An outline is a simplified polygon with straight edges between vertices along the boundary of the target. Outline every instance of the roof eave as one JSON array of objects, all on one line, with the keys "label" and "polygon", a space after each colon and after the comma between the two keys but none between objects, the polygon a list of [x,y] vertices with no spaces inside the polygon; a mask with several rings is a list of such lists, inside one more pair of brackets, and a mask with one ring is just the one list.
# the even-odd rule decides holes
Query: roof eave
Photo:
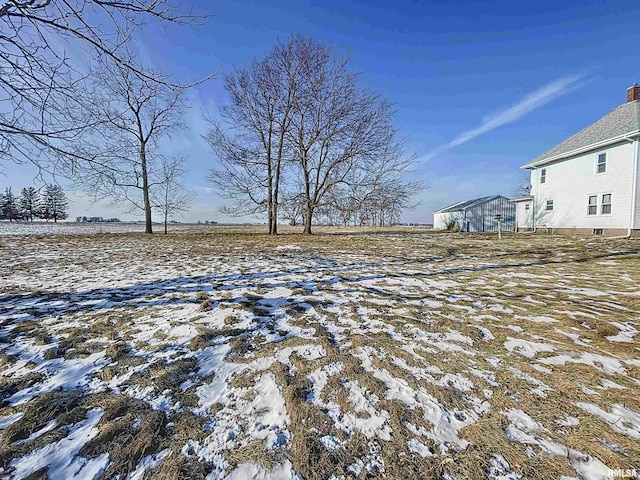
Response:
[{"label": "roof eave", "polygon": [[558,161],[596,149],[627,140],[630,141],[635,137],[640,136],[640,130],[636,130],[636,131],[628,133],[599,142],[566,152],[545,158],[538,161],[528,163],[520,167],[520,169],[529,169],[536,168],[540,166]]},{"label": "roof eave", "polygon": [[533,200],[531,199],[535,198],[531,195],[526,195],[528,196],[523,196],[511,199],[510,200],[517,203],[520,202]]},{"label": "roof eave", "polygon": [[[443,208],[437,211],[434,211],[434,213],[445,213],[462,212],[466,211],[470,208],[478,206],[501,197],[501,195],[491,195],[493,196],[481,197],[484,201],[477,203],[475,203],[456,209],[453,208],[466,203],[470,201],[461,201],[451,205]],[[479,198],[474,200],[480,200]]]}]

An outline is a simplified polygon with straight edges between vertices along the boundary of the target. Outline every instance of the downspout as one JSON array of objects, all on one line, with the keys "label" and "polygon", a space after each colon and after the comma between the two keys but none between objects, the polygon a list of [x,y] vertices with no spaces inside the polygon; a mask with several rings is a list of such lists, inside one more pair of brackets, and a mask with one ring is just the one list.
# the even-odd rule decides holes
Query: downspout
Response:
[{"label": "downspout", "polygon": [[633,170],[631,200],[631,214],[629,227],[628,232],[628,237],[631,237],[635,219],[636,213],[636,207],[638,187],[638,165],[640,154],[640,137],[636,137],[635,142],[635,146]]},{"label": "downspout", "polygon": [[531,220],[532,224],[532,229],[533,233],[537,233],[537,210],[536,212],[537,200],[538,176],[536,173],[534,176],[533,172],[537,172],[537,166],[532,169],[531,177],[535,179],[536,186],[534,192],[534,181],[531,182],[531,187],[533,195],[532,204],[532,216]]}]

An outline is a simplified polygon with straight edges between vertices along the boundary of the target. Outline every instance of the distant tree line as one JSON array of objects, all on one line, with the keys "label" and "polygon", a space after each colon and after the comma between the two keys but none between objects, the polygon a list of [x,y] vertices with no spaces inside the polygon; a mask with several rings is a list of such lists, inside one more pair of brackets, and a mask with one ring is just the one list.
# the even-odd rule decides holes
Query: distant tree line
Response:
[{"label": "distant tree line", "polygon": [[63,190],[59,185],[51,184],[45,186],[42,192],[33,187],[24,187],[19,195],[14,194],[11,187],[7,187],[3,193],[0,193],[0,220],[21,221],[33,222],[34,219],[51,220],[55,222],[66,219],[69,216],[67,211],[69,203]]}]

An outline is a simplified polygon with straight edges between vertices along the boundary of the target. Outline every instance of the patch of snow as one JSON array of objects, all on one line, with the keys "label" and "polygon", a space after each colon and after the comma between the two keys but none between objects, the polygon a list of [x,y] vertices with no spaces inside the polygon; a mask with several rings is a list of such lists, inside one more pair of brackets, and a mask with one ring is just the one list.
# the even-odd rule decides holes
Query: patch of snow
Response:
[{"label": "patch of snow", "polygon": [[433,425],[433,429],[421,431],[421,435],[433,440],[445,454],[451,446],[463,450],[468,446],[468,442],[458,436],[458,432],[463,428],[476,422],[479,418],[479,414],[472,410],[450,410],[442,405],[423,388],[416,390],[410,387],[406,380],[394,377],[385,369],[377,369],[373,367],[370,355],[376,352],[370,347],[360,347],[356,356],[361,360],[361,364],[365,370],[373,374],[373,376],[384,383],[386,387],[385,398],[391,400],[400,400],[410,409],[420,408],[423,412],[423,418]]},{"label": "patch of snow", "polygon": [[612,342],[634,343],[634,337],[638,334],[638,330],[632,326],[629,322],[622,323],[616,322],[609,322],[613,325],[616,326],[619,330],[618,334],[614,336],[607,336],[606,339]]},{"label": "patch of snow", "polygon": [[409,450],[419,455],[423,458],[429,457],[433,457],[434,455],[430,448],[418,440],[416,439],[412,439],[407,442]]},{"label": "patch of snow", "polygon": [[18,421],[24,416],[24,412],[20,412],[15,414],[4,416],[5,417],[0,417],[0,429],[4,429],[11,425],[12,424]]},{"label": "patch of snow", "polygon": [[9,466],[15,469],[9,478],[13,480],[22,479],[43,468],[48,468],[48,478],[80,479],[93,479],[99,476],[107,467],[109,463],[109,457],[106,453],[95,458],[89,459],[78,456],[78,453],[86,443],[97,435],[99,431],[96,427],[104,412],[100,410],[90,410],[87,414],[87,418],[71,427],[69,435],[58,442],[51,443],[22,457],[11,460]]},{"label": "patch of snow", "polygon": [[321,399],[321,394],[328,381],[329,377],[336,375],[342,371],[344,367],[344,364],[340,362],[335,362],[318,369],[311,373],[306,377],[312,382],[312,390],[308,395],[307,401],[317,405],[323,405],[324,403]]},{"label": "patch of snow", "polygon": [[551,357],[548,357],[538,360],[538,362],[549,365],[564,365],[568,362],[573,363],[585,364],[590,365],[610,375],[620,374],[625,375],[626,371],[618,359],[611,357],[584,352],[576,357],[577,354],[572,352]]},{"label": "patch of snow", "polygon": [[615,431],[619,433],[624,434],[632,438],[640,440],[640,414],[622,405],[618,404],[612,405],[610,413],[604,410],[594,403],[578,402],[575,405],[589,413],[602,419]]},{"label": "patch of snow", "polygon": [[484,341],[488,342],[495,339],[495,338],[491,331],[487,328],[479,325],[475,325],[476,328],[482,333]]},{"label": "patch of snow", "polygon": [[[606,465],[596,458],[577,450],[571,449],[561,444],[541,437],[540,435],[548,431],[545,428],[521,410],[512,409],[505,414],[512,423],[505,429],[505,434],[510,441],[524,444],[529,446],[536,445],[540,447],[545,454],[553,457],[568,458],[572,466],[581,477],[586,480],[603,480],[607,478],[609,469]],[[534,451],[529,449],[530,455],[535,455]]]},{"label": "patch of snow", "polygon": [[100,370],[109,363],[109,360],[104,358],[105,354],[104,351],[95,353],[83,358],[76,358],[68,360],[61,358],[57,358],[42,363],[34,371],[44,374],[48,376],[46,379],[32,386],[19,391],[5,400],[11,405],[19,405],[25,403],[34,396],[58,390],[65,390],[65,391],[82,389],[88,387],[92,381],[91,376]]},{"label": "patch of snow", "polygon": [[625,389],[627,388],[617,383],[605,378],[601,378],[600,381],[602,390],[603,389]]},{"label": "patch of snow", "polygon": [[343,443],[332,434],[328,434],[320,438],[320,442],[326,449],[330,451],[335,452],[343,448]]},{"label": "patch of snow", "polygon": [[289,357],[294,353],[299,357],[305,360],[310,361],[316,360],[325,356],[326,356],[326,351],[323,346],[312,344],[307,345],[302,345],[285,348],[276,352],[275,355],[275,359],[281,363],[289,367],[290,374],[293,374],[296,370]]},{"label": "patch of snow", "polygon": [[555,423],[557,423],[562,426],[571,427],[579,425],[580,421],[577,417],[571,416],[567,414],[565,414],[565,420],[559,420]]},{"label": "patch of snow", "polygon": [[374,407],[379,400],[377,396],[364,390],[357,382],[346,381],[345,384],[349,391],[347,398],[353,406],[356,413],[364,413],[368,415],[368,418],[348,412],[343,413],[341,417],[334,419],[336,426],[347,432],[359,431],[366,437],[370,439],[376,436],[381,439],[387,441],[391,441],[391,428],[388,424],[390,417],[389,413],[385,410],[378,410]]},{"label": "patch of snow", "polygon": [[558,320],[552,317],[548,316],[541,315],[537,316],[526,316],[516,315],[513,317],[517,320],[524,320],[536,323],[558,323]]},{"label": "patch of snow", "polygon": [[229,475],[225,477],[225,480],[243,480],[247,479],[258,480],[302,480],[302,478],[295,473],[291,464],[287,459],[284,462],[275,466],[272,470],[268,470],[260,464],[251,462],[238,465]]},{"label": "patch of snow", "polygon": [[286,244],[288,245],[282,245],[276,246],[275,250],[279,251],[286,250],[301,250],[301,247],[298,245],[290,244]]},{"label": "patch of snow", "polygon": [[16,441],[12,445],[18,445],[22,444],[29,443],[55,428],[57,424],[57,422],[55,419],[50,421],[43,427],[39,430],[31,434],[28,438]]},{"label": "patch of snow", "polygon": [[509,464],[503,456],[499,454],[494,454],[491,459],[489,465],[486,470],[487,475],[490,479],[497,480],[521,480],[523,476],[513,472]]},{"label": "patch of snow", "polygon": [[541,397],[546,398],[547,396],[545,392],[548,391],[553,391],[553,389],[544,383],[533,376],[518,369],[514,367],[508,367],[509,370],[516,378],[525,380],[530,383],[538,387],[531,390],[530,389],[530,393],[537,395]]},{"label": "patch of snow", "polygon": [[145,472],[148,468],[152,470],[158,468],[163,462],[171,453],[171,449],[165,449],[157,453],[144,457],[140,461],[137,466],[136,469],[127,476],[127,480],[143,480]]},{"label": "patch of snow", "polygon": [[552,352],[556,350],[556,347],[545,343],[540,343],[508,337],[504,343],[505,348],[511,353],[517,353],[527,358],[534,358],[538,353],[545,352]]}]

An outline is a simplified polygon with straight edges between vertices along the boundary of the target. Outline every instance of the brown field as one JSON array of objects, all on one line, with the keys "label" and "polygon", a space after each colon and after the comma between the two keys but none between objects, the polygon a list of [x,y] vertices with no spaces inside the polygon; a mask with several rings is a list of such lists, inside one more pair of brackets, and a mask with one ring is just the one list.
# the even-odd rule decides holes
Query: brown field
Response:
[{"label": "brown field", "polygon": [[608,469],[640,469],[640,240],[506,234],[500,243],[493,234],[445,234],[414,228],[382,230],[319,228],[313,237],[302,236],[289,229],[277,237],[267,237],[257,228],[205,228],[162,235],[124,234],[108,235],[5,236],[0,239],[0,475],[9,478],[224,478],[343,478],[508,479],[607,478]]}]

